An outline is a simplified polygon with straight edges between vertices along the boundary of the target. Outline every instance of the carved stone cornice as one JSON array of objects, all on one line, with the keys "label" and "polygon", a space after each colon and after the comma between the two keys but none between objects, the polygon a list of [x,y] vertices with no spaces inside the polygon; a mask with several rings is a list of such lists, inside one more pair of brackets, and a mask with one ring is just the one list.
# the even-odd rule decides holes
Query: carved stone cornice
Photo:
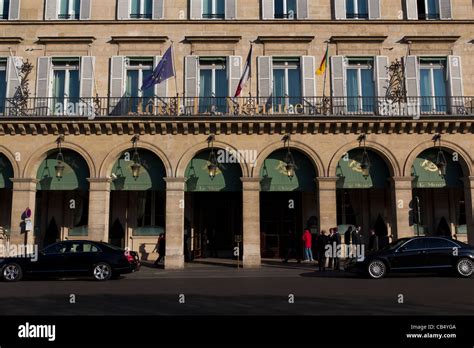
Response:
[{"label": "carved stone cornice", "polygon": [[112,135],[159,134],[163,135],[170,134],[275,134],[416,134],[474,134],[474,120],[468,117],[444,118],[425,118],[421,119],[403,118],[380,119],[360,118],[345,119],[327,118],[283,117],[244,117],[240,118],[232,117],[151,117],[129,118],[105,117],[93,120],[83,119],[37,119],[33,120],[23,119],[6,119],[0,120],[0,136],[53,135]]}]

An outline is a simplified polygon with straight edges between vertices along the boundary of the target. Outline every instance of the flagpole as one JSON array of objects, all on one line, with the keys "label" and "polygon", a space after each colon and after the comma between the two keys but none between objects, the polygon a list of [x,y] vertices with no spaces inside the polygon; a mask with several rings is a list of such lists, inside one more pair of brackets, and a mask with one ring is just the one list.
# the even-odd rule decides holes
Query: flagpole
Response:
[{"label": "flagpole", "polygon": [[[249,76],[250,81],[249,96],[250,101],[252,97],[252,67],[253,61],[252,63],[253,57],[253,55],[252,53],[250,60],[250,78]],[[253,43],[252,41],[248,41],[250,42],[250,51],[253,53]]]},{"label": "flagpole", "polygon": [[329,66],[328,68],[329,54],[329,42],[327,41],[326,51],[325,56],[326,54],[326,60],[325,65],[326,65],[324,74],[323,89],[323,99],[325,98],[326,94],[326,87],[327,77],[327,73]]},{"label": "flagpole", "polygon": [[171,41],[172,56],[173,64],[173,69],[175,84],[175,89],[177,99],[179,97],[178,88],[177,76],[176,72],[175,59],[174,45],[174,41]]}]

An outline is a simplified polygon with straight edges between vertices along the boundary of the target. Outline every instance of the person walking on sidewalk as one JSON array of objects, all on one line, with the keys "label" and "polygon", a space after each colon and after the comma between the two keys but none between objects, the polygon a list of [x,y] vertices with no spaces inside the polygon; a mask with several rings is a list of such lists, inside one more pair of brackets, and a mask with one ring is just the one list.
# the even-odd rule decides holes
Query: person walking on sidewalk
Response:
[{"label": "person walking on sidewalk", "polygon": [[326,231],[322,230],[320,235],[318,237],[316,242],[316,246],[318,254],[318,265],[319,271],[325,271],[326,269],[326,254],[325,256],[326,250],[326,246],[328,243],[328,238],[326,235]]},{"label": "person walking on sidewalk", "polygon": [[154,264],[155,266],[159,266],[159,263],[163,260],[164,260],[166,249],[166,245],[165,234],[163,233],[161,234],[160,234],[158,242],[158,250],[159,256],[157,260],[156,260]]},{"label": "person walking on sidewalk", "polygon": [[305,261],[311,262],[315,262],[314,261],[312,253],[312,236],[309,229],[305,229],[303,234],[302,239],[304,243],[305,253]]}]

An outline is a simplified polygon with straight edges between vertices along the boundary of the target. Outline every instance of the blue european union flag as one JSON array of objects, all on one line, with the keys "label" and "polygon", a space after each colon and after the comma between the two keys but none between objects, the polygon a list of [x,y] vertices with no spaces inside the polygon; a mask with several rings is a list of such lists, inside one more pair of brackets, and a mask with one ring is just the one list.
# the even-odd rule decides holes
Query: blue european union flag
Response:
[{"label": "blue european union flag", "polygon": [[152,87],[157,84],[159,84],[174,76],[175,76],[174,66],[173,61],[172,46],[170,46],[163,56],[161,60],[153,72],[153,74],[144,81],[141,90],[143,91]]}]

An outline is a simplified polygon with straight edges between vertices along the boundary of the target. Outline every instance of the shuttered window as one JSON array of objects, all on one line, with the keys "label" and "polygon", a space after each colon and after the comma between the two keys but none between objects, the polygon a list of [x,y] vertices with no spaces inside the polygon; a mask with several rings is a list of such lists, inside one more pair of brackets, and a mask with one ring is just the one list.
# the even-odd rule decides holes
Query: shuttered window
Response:
[{"label": "shuttered window", "polygon": [[446,65],[446,58],[423,58],[425,57],[419,59],[420,93],[421,100],[420,101],[421,112],[428,113],[445,113],[447,110]]},{"label": "shuttered window", "polygon": [[309,9],[308,8],[308,0],[262,0],[261,4],[262,12],[262,19],[304,19],[308,18]]},{"label": "shuttered window", "polygon": [[58,19],[79,19],[80,17],[80,0],[60,0],[59,2],[59,6]]},{"label": "shuttered window", "polygon": [[129,110],[136,112],[139,110],[145,110],[145,106],[149,103],[153,103],[154,92],[154,88],[149,88],[143,91],[141,89],[144,81],[150,77],[153,73],[154,60],[152,56],[149,58],[130,58],[126,59],[126,65],[125,96],[130,98],[132,105],[129,105]]},{"label": "shuttered window", "polygon": [[347,111],[355,113],[366,112],[370,113],[375,111],[375,106],[374,99],[375,95],[374,72],[374,62],[373,58],[367,58],[364,57],[360,58],[347,58],[346,71],[347,101]]},{"label": "shuttered window", "polygon": [[134,19],[138,19],[142,20],[149,19],[160,19],[164,18],[164,0],[117,0],[117,17],[119,20]]},{"label": "shuttered window", "polygon": [[272,103],[276,111],[286,109],[291,105],[302,104],[301,82],[300,57],[295,58],[273,58],[273,101]]},{"label": "shuttered window", "polygon": [[200,96],[199,112],[203,113],[226,112],[226,98],[228,94],[227,65],[227,59],[224,57],[218,57],[214,58],[210,57],[201,57],[199,60],[199,98]]},{"label": "shuttered window", "polygon": [[225,0],[202,0],[203,7],[202,10],[202,18],[207,19],[224,19],[225,17]]},{"label": "shuttered window", "polygon": [[368,1],[369,0],[346,0],[346,18],[349,19],[369,19]]},{"label": "shuttered window", "polygon": [[151,19],[153,15],[153,0],[131,0],[131,9],[130,18],[133,19]]},{"label": "shuttered window", "polygon": [[10,0],[0,0],[0,19],[9,19],[9,14]]},{"label": "shuttered window", "polygon": [[7,63],[6,59],[2,58],[0,58],[0,114],[4,114],[5,108],[5,98],[7,97],[6,93],[7,89]]},{"label": "shuttered window", "polygon": [[78,105],[80,93],[80,88],[79,59],[69,59],[71,58],[64,59],[58,58],[52,60],[52,95],[53,99],[52,101],[54,112],[62,115],[68,110],[74,110]]},{"label": "shuttered window", "polygon": [[415,19],[422,20],[428,20],[451,19],[452,16],[451,0],[406,0],[405,4],[406,10],[406,15],[407,19],[411,20]]}]

